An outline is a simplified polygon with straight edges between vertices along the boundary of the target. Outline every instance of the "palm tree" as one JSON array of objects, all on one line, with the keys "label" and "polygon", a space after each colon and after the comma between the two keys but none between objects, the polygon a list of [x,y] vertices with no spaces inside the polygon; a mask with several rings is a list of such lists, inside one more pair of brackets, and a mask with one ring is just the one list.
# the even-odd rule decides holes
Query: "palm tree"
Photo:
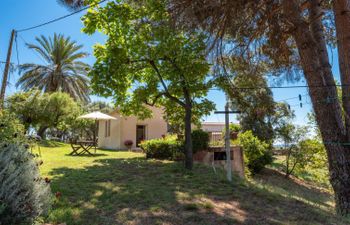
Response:
[{"label": "palm tree", "polygon": [[30,63],[21,65],[20,70],[21,76],[16,85],[26,91],[36,88],[45,92],[52,92],[61,91],[67,93],[76,100],[84,101],[85,102],[90,100],[89,95],[90,91],[89,86],[89,80],[86,76],[90,69],[90,66],[79,60],[87,56],[87,53],[80,51],[83,46],[78,44],[74,41],[71,41],[69,37],[65,37],[61,35],[54,34],[53,38],[47,38],[43,36],[35,38],[39,45],[27,44],[28,48],[33,50],[38,53],[43,60],[44,64],[36,64]]}]

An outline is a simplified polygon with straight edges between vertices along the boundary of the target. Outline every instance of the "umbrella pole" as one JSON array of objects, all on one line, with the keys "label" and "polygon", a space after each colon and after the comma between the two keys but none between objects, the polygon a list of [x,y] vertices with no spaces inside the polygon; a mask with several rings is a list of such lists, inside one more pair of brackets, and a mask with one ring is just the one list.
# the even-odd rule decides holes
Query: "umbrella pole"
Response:
[{"label": "umbrella pole", "polygon": [[94,141],[95,155],[96,153],[96,149],[97,143],[96,139],[97,135],[96,136],[97,130],[97,126],[98,128],[97,124],[98,120],[96,119],[95,118],[95,122],[94,137]]}]

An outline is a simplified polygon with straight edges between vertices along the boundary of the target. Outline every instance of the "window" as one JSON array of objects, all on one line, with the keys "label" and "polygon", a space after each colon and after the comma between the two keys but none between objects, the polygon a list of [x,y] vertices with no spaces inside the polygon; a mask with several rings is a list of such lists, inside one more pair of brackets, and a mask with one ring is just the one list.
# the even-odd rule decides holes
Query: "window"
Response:
[{"label": "window", "polygon": [[105,137],[110,137],[111,124],[111,120],[107,120],[109,121],[105,121]]},{"label": "window", "polygon": [[214,152],[214,159],[215,161],[220,160],[226,160],[226,152]]},{"label": "window", "polygon": [[[222,160],[226,160],[227,159],[226,152],[222,151],[218,152],[214,152],[214,159],[215,161],[219,160],[218,161]],[[233,151],[231,151],[230,157],[231,155],[231,160],[233,160]]]}]

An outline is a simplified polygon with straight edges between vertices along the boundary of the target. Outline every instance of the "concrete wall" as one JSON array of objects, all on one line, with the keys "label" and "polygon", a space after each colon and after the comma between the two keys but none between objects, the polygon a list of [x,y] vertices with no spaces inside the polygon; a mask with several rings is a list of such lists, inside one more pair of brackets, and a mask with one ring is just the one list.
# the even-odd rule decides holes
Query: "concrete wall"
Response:
[{"label": "concrete wall", "polygon": [[[214,160],[214,152],[225,152],[224,148],[222,147],[212,147],[214,148],[209,148],[208,150],[196,152],[193,157],[195,162],[198,162],[206,164],[211,166],[212,165],[226,169],[226,160]],[[232,171],[239,176],[243,178],[245,177],[244,168],[244,161],[242,148],[238,146],[233,146],[235,147],[231,147],[231,157]]]},{"label": "concrete wall", "polygon": [[144,125],[146,128],[146,140],[160,138],[167,133],[167,122],[163,118],[163,113],[162,109],[158,108],[150,108],[153,112],[153,117],[145,120],[140,120],[134,116],[127,116],[129,117],[121,116],[117,111],[109,115],[113,116],[117,118],[116,122],[112,122],[111,127],[111,135],[108,139],[104,137],[105,128],[104,121],[100,121],[99,138],[99,147],[111,149],[126,149],[126,146],[124,146],[124,140],[132,140],[133,144],[132,148],[136,148],[136,129],[137,125]]},{"label": "concrete wall", "polygon": [[215,122],[204,122],[201,124],[201,128],[203,131],[210,132],[222,132],[222,131],[225,127],[225,123]]}]

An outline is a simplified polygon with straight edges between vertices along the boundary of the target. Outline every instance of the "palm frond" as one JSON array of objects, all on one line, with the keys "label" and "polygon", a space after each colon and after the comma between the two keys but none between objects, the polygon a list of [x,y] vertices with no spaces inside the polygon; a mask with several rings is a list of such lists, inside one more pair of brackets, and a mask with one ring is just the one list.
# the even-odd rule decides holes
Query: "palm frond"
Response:
[{"label": "palm frond", "polygon": [[78,44],[70,39],[70,38],[60,34],[55,33],[53,37],[46,38],[44,35],[36,38],[37,44],[27,44],[27,47],[37,52],[47,63],[47,65],[43,65],[30,63],[21,65],[20,70],[21,76],[16,85],[24,90],[28,90],[35,88],[45,92],[62,91],[71,95],[74,99],[82,101],[89,101],[89,95],[90,91],[89,86],[89,80],[86,76],[90,69],[89,65],[79,60],[85,58],[88,54],[82,51],[83,46]]}]

